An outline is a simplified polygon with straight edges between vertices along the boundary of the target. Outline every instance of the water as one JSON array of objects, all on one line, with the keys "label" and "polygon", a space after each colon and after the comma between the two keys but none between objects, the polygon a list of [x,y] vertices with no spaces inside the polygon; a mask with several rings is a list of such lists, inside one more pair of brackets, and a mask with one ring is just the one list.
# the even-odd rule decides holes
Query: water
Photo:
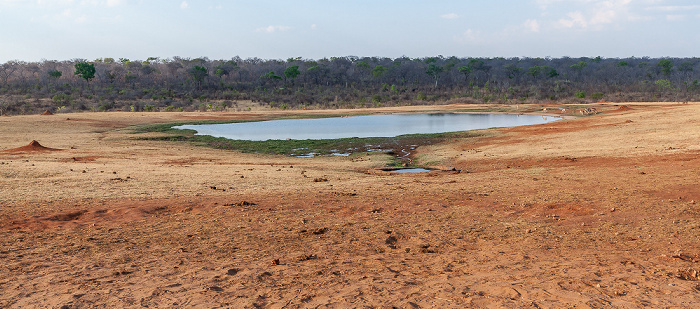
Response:
[{"label": "water", "polygon": [[298,140],[313,139],[325,139],[379,137],[392,137],[408,134],[422,134],[452,132],[502,127],[507,127],[540,124],[561,119],[557,117],[548,117],[532,115],[435,113],[433,114],[399,114],[360,116],[333,118],[278,120],[255,122],[202,125],[186,125],[174,127],[178,129],[191,129],[197,131],[197,135],[207,135],[238,140],[250,140],[257,141],[294,139]]},{"label": "water", "polygon": [[427,172],[431,170],[420,168],[402,168],[404,169],[389,170],[389,172],[396,173],[418,173]]}]

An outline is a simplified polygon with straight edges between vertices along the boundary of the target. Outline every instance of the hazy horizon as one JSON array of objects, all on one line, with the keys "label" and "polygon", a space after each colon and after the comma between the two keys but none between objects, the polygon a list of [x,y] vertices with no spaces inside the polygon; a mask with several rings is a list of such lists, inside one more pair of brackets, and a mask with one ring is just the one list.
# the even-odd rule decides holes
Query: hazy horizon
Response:
[{"label": "hazy horizon", "polygon": [[253,2],[210,0],[197,1],[165,0],[0,0],[0,26],[7,30],[0,33],[0,64],[12,60],[28,61],[112,58],[146,59],[150,57],[165,59],[172,57],[222,59],[240,58],[283,59],[298,57],[313,59],[348,56],[397,58],[404,56],[415,58],[438,56],[475,57],[602,57],[606,58],[651,57],[695,57],[700,46],[700,34],[695,30],[700,23],[700,5],[688,0],[592,0],[464,1],[446,0],[438,3],[418,0],[374,2],[363,0],[339,3],[314,0],[296,2],[271,0]]}]

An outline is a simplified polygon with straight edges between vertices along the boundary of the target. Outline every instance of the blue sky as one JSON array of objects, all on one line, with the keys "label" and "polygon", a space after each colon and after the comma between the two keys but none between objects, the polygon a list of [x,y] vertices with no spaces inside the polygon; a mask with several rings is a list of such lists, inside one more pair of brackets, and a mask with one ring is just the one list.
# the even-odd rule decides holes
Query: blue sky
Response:
[{"label": "blue sky", "polygon": [[317,0],[259,0],[253,1],[189,0],[0,0],[0,64],[10,60],[37,61],[41,59],[55,60],[113,58],[145,59],[149,57],[208,57],[212,59],[229,59],[235,56],[244,58],[283,59],[298,57],[313,59],[337,56],[422,57],[439,55],[465,57],[579,57],[584,56],[623,57],[691,57],[700,56],[700,1],[682,0],[526,0],[522,1],[486,0],[374,0],[321,1]]}]

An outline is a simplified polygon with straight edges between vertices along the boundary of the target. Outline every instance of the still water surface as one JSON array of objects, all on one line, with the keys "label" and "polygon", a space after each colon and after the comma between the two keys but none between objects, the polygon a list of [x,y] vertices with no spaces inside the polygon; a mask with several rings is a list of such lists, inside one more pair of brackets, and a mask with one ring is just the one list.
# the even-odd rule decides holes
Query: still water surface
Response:
[{"label": "still water surface", "polygon": [[238,140],[250,140],[257,141],[294,139],[298,140],[313,139],[332,139],[358,137],[392,137],[408,134],[417,134],[455,132],[500,127],[509,127],[527,125],[540,124],[561,119],[557,117],[547,117],[535,115],[434,113],[432,114],[399,114],[360,116],[333,118],[278,120],[254,122],[202,125],[186,125],[174,127],[178,129],[189,129],[197,131],[197,135],[207,135]]}]

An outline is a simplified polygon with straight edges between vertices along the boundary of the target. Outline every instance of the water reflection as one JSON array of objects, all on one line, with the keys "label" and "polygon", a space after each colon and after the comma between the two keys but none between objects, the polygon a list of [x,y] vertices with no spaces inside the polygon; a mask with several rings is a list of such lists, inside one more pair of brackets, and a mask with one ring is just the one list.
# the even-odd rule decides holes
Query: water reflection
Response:
[{"label": "water reflection", "polygon": [[279,120],[241,123],[202,125],[183,125],[174,128],[196,130],[198,135],[207,135],[239,140],[250,140],[257,141],[295,139],[299,140],[312,139],[325,139],[379,137],[392,137],[408,134],[439,133],[464,131],[500,127],[507,127],[538,124],[559,120],[557,117],[545,117],[534,115],[483,114],[434,113],[430,114],[400,114],[361,116],[334,118]]}]

